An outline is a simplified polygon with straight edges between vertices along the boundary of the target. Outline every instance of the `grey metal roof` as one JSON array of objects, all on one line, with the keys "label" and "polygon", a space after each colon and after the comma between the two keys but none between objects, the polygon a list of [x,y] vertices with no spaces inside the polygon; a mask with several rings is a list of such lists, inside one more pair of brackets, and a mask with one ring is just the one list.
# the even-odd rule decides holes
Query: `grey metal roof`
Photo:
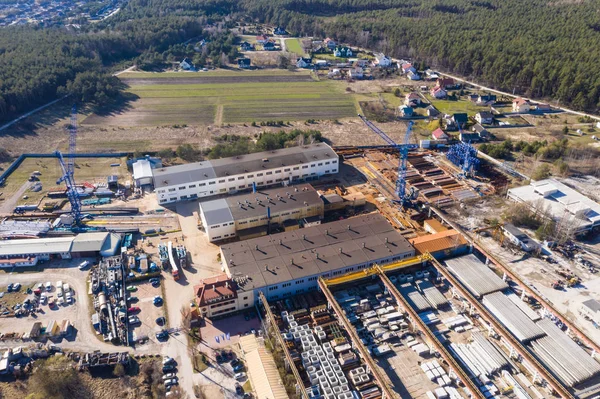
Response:
[{"label": "grey metal roof", "polygon": [[544,331],[537,325],[524,313],[502,292],[497,292],[483,296],[483,303],[496,318],[521,342],[526,342],[545,335]]},{"label": "grey metal roof", "polygon": [[249,290],[357,265],[384,258],[407,254],[414,255],[414,249],[402,235],[392,227],[382,215],[374,213],[306,228],[223,245],[221,249],[224,260],[232,277],[248,277],[247,283],[239,286],[244,290]]},{"label": "grey metal roof", "polygon": [[73,239],[73,241],[71,248],[71,252],[87,252],[100,251],[102,248],[105,241],[110,233],[106,232],[92,232],[79,234]]},{"label": "grey metal roof", "polygon": [[581,303],[583,305],[590,309],[591,311],[596,312],[600,311],[600,302],[594,299],[590,299],[585,301]]},{"label": "grey metal roof", "polygon": [[467,255],[445,261],[448,268],[459,280],[464,285],[474,294],[479,297],[490,293],[508,288],[508,285],[487,266],[480,261],[474,254]]},{"label": "grey metal roof", "polygon": [[48,253],[69,253],[73,241],[73,237],[54,237],[52,238],[30,239],[9,240],[1,241],[0,248],[0,256],[15,256]]},{"label": "grey metal roof", "polygon": [[526,238],[527,236],[526,234],[515,226],[511,224],[505,224],[502,228],[506,231],[511,234],[517,238]]},{"label": "grey metal roof", "polygon": [[331,147],[324,143],[316,143],[308,145],[293,147],[238,156],[175,166],[153,170],[154,176],[154,184],[156,188],[189,183],[197,181],[209,180],[217,178],[274,169],[291,165],[304,164],[338,157]]},{"label": "grey metal roof", "polygon": [[226,223],[234,221],[233,217],[229,208],[227,201],[224,199],[211,200],[213,201],[201,202],[199,205],[200,209],[203,214],[206,221],[207,225],[211,226],[213,225]]}]

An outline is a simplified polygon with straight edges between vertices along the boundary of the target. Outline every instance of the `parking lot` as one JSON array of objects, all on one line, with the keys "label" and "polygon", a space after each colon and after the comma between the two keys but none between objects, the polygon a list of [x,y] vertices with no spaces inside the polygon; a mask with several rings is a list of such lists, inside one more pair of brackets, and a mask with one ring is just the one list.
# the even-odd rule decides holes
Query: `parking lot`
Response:
[{"label": "parking lot", "polygon": [[[132,342],[143,337],[148,337],[151,341],[156,341],[155,333],[163,328],[155,322],[160,317],[166,317],[164,310],[165,306],[164,302],[160,304],[154,304],[154,298],[158,296],[163,297],[161,287],[162,283],[154,288],[150,282],[139,282],[141,283],[128,284],[128,286],[134,286],[138,290],[128,292],[127,308],[139,308],[139,311],[132,312],[128,312],[129,316],[135,315],[140,321],[136,323],[129,323],[130,327],[130,339]],[[131,298],[136,298],[132,302]]]},{"label": "parking lot", "polygon": [[[257,331],[260,329],[260,320],[253,311],[247,314],[249,315],[240,314],[222,319],[218,320],[206,320],[206,324],[202,325],[200,330],[203,341],[207,343],[212,348],[225,348],[237,344],[241,335],[251,332],[252,330]],[[227,340],[227,334],[231,335]]]}]

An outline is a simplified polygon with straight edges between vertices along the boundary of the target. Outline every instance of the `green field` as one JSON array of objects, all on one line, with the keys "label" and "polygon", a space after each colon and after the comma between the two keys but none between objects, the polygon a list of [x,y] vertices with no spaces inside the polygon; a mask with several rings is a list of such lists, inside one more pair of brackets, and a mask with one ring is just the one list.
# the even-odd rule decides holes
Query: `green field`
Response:
[{"label": "green field", "polygon": [[425,97],[430,101],[432,105],[442,113],[451,115],[455,113],[468,113],[469,116],[473,116],[480,111],[489,110],[489,107],[479,106],[472,102],[467,100],[439,100],[435,99],[427,94]]},{"label": "green field", "polygon": [[337,119],[354,116],[356,112],[355,100],[352,94],[345,93],[343,83],[332,81],[315,81],[308,72],[292,72],[280,70],[234,71],[199,73],[130,73],[120,76],[128,86],[127,91],[137,99],[121,112],[105,115],[92,115],[85,120],[83,124],[122,126],[135,124],[145,126],[177,124],[200,125],[204,124],[245,123],[273,120],[284,121],[315,119]]},{"label": "green field", "polygon": [[298,39],[285,39],[286,50],[289,52],[299,54],[297,55],[302,56],[305,54],[300,42]]}]

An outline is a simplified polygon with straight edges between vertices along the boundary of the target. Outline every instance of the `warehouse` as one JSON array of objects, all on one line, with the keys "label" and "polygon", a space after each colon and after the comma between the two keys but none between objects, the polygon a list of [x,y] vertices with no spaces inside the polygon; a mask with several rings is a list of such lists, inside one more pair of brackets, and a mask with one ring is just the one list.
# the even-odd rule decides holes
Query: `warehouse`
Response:
[{"label": "warehouse", "polygon": [[554,179],[547,179],[534,182],[532,181],[530,185],[509,189],[507,195],[512,200],[529,204],[533,208],[541,211],[545,211],[549,212],[552,218],[557,222],[567,217],[568,224],[572,226],[576,234],[582,234],[600,226],[600,205],[577,191]]},{"label": "warehouse", "polygon": [[53,259],[68,259],[80,257],[109,256],[115,255],[120,247],[120,236],[114,233],[102,232],[95,232],[93,233],[85,233],[74,236],[33,239],[11,240],[3,241],[0,247],[0,267],[30,266],[34,266],[40,261],[47,261]]},{"label": "warehouse", "polygon": [[302,184],[292,187],[282,187],[258,191],[252,193],[203,202],[199,204],[201,220],[210,242],[234,237],[239,235],[241,231],[252,229],[253,235],[258,236],[267,234],[267,226],[273,229],[287,221],[298,221],[302,219],[315,217],[319,220],[323,219],[324,209],[324,204],[317,191],[309,184]]},{"label": "warehouse", "polygon": [[288,184],[303,181],[315,180],[323,176],[338,173],[338,157],[331,147],[323,143],[317,143],[304,146],[294,147],[233,157],[174,166],[153,170],[153,178],[159,204],[165,204],[183,200],[207,197],[223,194],[235,193],[241,190],[249,190],[255,185],[260,188],[276,185]]},{"label": "warehouse", "polygon": [[464,255],[471,251],[467,241],[458,231],[447,229],[436,233],[413,238],[409,240],[418,254],[430,253],[435,258],[439,260]]},{"label": "warehouse", "polygon": [[473,254],[469,254],[458,258],[447,260],[445,262],[451,272],[457,277],[460,282],[476,296],[478,297],[508,288],[508,285],[492,271],[489,267],[484,264]]},{"label": "warehouse", "polygon": [[537,325],[514,303],[502,292],[496,292],[483,297],[483,304],[518,340],[524,343],[545,335],[544,331]]},{"label": "warehouse", "polygon": [[239,302],[242,307],[247,303],[254,304],[259,291],[263,292],[269,300],[274,300],[308,291],[317,289],[319,277],[332,277],[367,268],[377,263],[384,264],[414,256],[414,250],[405,238],[389,224],[383,216],[377,213],[373,213],[330,223],[229,244],[221,246],[221,256],[224,271],[237,283]]},{"label": "warehouse", "polygon": [[152,185],[153,180],[152,165],[150,161],[146,159],[136,161],[132,166],[133,172],[132,176],[133,176],[135,187],[149,186]]}]

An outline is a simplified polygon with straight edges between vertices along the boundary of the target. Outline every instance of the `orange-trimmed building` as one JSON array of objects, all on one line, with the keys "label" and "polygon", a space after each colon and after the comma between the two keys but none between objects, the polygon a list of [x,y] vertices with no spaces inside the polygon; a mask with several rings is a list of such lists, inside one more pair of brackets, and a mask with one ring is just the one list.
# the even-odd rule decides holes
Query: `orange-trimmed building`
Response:
[{"label": "orange-trimmed building", "polygon": [[216,276],[202,280],[200,284],[194,287],[194,291],[196,299],[197,308],[199,312],[196,316],[211,318],[228,314],[240,310],[239,305],[239,299],[237,293],[236,284],[225,274],[221,274]]},{"label": "orange-trimmed building", "polygon": [[428,252],[435,258],[439,260],[444,258],[462,255],[468,253],[470,250],[467,240],[456,230],[447,230],[436,233],[418,237],[408,240],[414,247],[417,254],[421,254]]}]

